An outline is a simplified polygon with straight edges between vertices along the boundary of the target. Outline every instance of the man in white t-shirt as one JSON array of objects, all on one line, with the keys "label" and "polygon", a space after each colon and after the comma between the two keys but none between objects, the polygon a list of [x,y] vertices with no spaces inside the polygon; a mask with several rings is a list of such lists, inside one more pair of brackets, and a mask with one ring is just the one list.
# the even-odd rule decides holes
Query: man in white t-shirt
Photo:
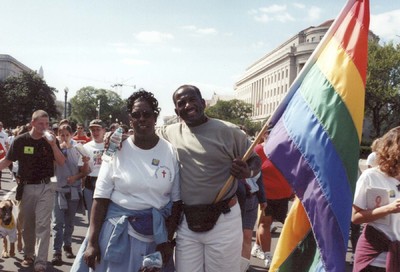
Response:
[{"label": "man in white t-shirt", "polygon": [[[87,210],[88,210],[88,221],[90,220],[91,210],[92,205],[93,201],[93,195],[98,174],[101,166],[102,160],[102,156],[104,149],[104,144],[105,124],[99,119],[95,119],[90,122],[89,127],[92,137],[92,141],[85,144],[83,146],[90,159],[89,164],[90,172],[84,181],[84,187],[83,194]],[[83,166],[82,160],[79,165]]]}]

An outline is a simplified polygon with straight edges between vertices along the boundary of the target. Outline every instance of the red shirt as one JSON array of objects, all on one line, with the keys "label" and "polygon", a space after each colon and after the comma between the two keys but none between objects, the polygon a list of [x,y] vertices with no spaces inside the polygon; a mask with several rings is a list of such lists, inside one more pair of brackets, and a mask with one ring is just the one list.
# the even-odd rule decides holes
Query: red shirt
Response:
[{"label": "red shirt", "polygon": [[286,180],[280,172],[267,157],[264,152],[264,148],[262,144],[258,144],[254,150],[258,154],[262,161],[262,165],[261,170],[262,173],[265,192],[267,199],[282,199],[291,197],[293,193],[292,189]]},{"label": "red shirt", "polygon": [[76,135],[78,136],[74,136],[72,139],[76,141],[78,143],[84,144],[92,140],[91,139],[91,138],[88,137],[84,135],[80,136]]}]

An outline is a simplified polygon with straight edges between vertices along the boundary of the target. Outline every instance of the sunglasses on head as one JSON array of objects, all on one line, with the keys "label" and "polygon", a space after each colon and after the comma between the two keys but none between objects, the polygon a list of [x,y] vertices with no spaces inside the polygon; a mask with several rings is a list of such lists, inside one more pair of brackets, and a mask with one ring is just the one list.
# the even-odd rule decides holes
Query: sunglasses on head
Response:
[{"label": "sunglasses on head", "polygon": [[131,112],[131,117],[134,119],[139,119],[141,117],[146,118],[146,119],[154,116],[154,112],[148,111],[134,111],[136,112]]}]

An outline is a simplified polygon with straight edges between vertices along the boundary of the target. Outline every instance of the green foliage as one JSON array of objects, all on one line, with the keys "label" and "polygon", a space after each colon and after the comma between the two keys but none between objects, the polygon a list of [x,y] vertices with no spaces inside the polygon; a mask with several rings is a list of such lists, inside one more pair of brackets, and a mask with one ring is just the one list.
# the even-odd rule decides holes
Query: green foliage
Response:
[{"label": "green foliage", "polygon": [[261,129],[261,124],[257,123],[251,121],[249,117],[252,112],[252,105],[243,101],[236,99],[232,99],[234,100],[224,101],[220,100],[213,106],[206,108],[205,112],[207,116],[223,120],[228,121],[237,125],[245,127],[249,135],[252,136]]},{"label": "green foliage", "polygon": [[45,81],[38,76],[35,72],[24,72],[20,75],[15,77],[8,77],[4,82],[0,82],[0,109],[1,107],[0,118],[6,127],[14,127],[25,124],[31,121],[31,117],[33,112],[39,109],[45,110],[49,114],[50,118],[57,119],[61,113],[57,111],[56,104],[56,97],[55,95],[56,89],[47,85]]},{"label": "green foliage", "polygon": [[381,45],[379,44],[379,40],[373,40],[369,42],[369,52],[366,89],[365,106],[366,114],[372,119],[372,129],[371,137],[374,138],[378,137],[391,128],[399,125],[400,121],[398,117],[400,113],[400,44],[396,46],[392,43]]},{"label": "green foliage", "polygon": [[109,125],[117,120],[126,124],[129,123],[126,111],[126,103],[115,92],[103,89],[95,89],[94,87],[88,86],[80,89],[73,98],[70,99],[71,107],[71,115],[70,119],[80,123],[88,124],[93,119],[97,118],[98,112],[98,106],[100,106],[100,118]]}]

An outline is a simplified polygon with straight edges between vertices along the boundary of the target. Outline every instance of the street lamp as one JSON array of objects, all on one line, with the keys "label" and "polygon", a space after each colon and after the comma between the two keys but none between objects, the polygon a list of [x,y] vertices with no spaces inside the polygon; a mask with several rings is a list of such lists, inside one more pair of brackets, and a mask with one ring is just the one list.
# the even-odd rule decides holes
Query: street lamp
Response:
[{"label": "street lamp", "polygon": [[97,119],[100,119],[100,99],[99,98],[97,102],[98,102],[96,109],[97,111]]},{"label": "street lamp", "polygon": [[64,91],[65,95],[65,99],[64,110],[64,119],[68,118],[67,117],[67,99],[68,91],[69,91],[68,87],[65,87]]}]

